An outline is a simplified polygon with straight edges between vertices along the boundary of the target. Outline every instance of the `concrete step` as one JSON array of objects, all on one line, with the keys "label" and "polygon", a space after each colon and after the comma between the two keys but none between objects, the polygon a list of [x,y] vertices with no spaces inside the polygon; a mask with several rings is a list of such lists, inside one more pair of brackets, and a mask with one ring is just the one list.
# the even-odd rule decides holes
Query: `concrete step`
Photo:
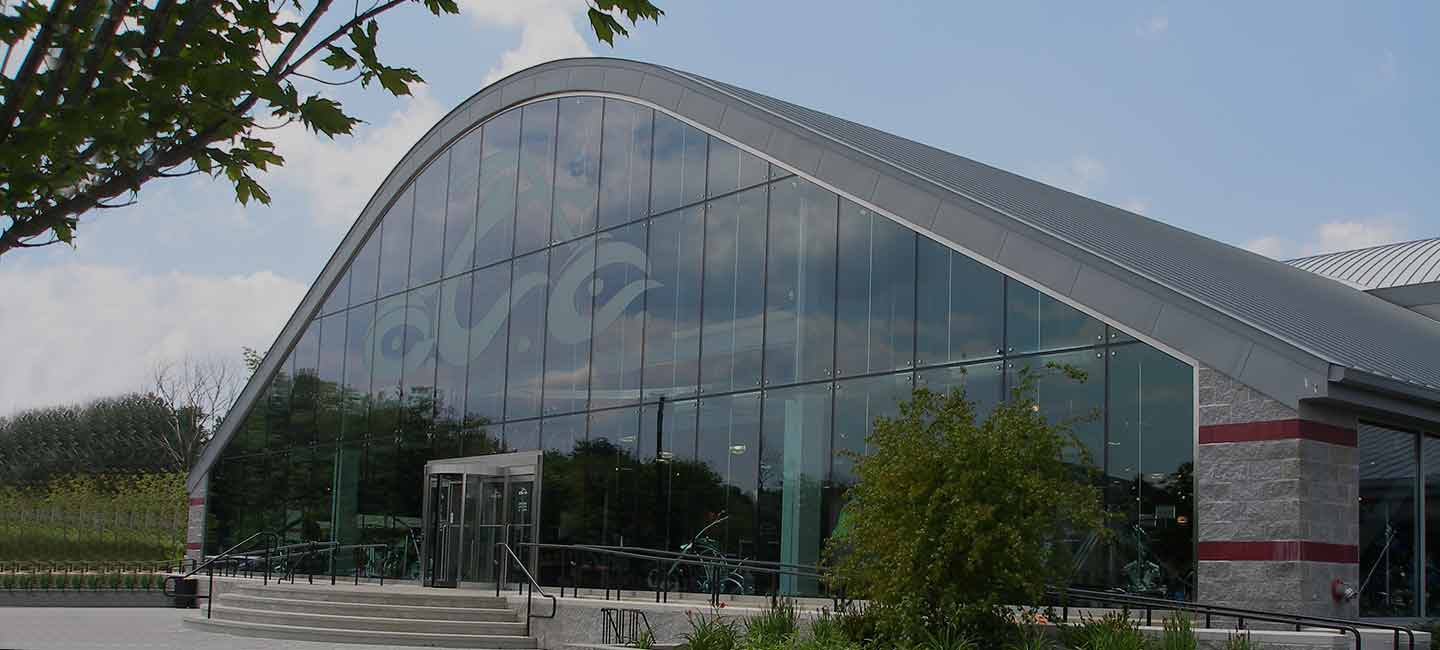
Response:
[{"label": "concrete step", "polygon": [[430,620],[407,618],[390,618],[370,616],[344,616],[314,613],[309,611],[280,611],[242,608],[217,604],[211,611],[212,618],[219,619],[288,626],[395,632],[480,635],[485,636],[525,636],[525,625],[519,622],[501,622]]},{"label": "concrete step", "polygon": [[243,636],[335,643],[464,648],[491,650],[533,649],[538,645],[533,637],[379,631],[281,625],[212,618],[207,620],[202,613],[184,618],[184,625],[193,629]]},{"label": "concrete step", "polygon": [[238,584],[224,592],[255,596],[346,603],[359,603],[489,609],[505,609],[509,606],[504,598],[491,595],[464,593],[434,589],[421,591],[399,591],[391,588],[318,585],[278,585],[273,583],[269,585],[251,584]]},{"label": "concrete step", "polygon": [[369,616],[386,618],[485,622],[514,622],[518,620],[516,613],[508,608],[450,607],[386,604],[362,602],[339,602],[294,598],[280,598],[231,592],[219,594],[215,604],[249,609],[324,614],[340,616]]}]

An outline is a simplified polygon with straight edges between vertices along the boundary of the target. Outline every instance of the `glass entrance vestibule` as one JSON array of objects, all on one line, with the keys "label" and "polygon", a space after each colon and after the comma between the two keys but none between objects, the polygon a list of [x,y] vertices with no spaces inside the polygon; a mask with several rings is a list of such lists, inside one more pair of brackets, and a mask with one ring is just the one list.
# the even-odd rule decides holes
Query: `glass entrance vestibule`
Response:
[{"label": "glass entrance vestibule", "polygon": [[510,564],[501,543],[505,544],[533,571],[537,550],[523,545],[537,540],[541,503],[540,492],[543,456],[538,450],[471,457],[434,460],[426,463],[424,472],[423,537],[421,556],[421,582],[424,586],[445,588],[468,587],[493,588],[518,574],[509,572]]}]

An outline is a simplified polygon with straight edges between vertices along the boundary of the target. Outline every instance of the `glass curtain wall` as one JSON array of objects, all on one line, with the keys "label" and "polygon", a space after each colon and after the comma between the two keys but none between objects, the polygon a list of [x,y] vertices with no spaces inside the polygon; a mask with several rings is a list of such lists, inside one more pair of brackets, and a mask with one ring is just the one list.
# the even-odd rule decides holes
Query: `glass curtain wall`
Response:
[{"label": "glass curtain wall", "polygon": [[[1189,366],[1115,331],[1072,307],[664,113],[613,98],[569,97],[539,101],[500,114],[453,142],[392,202],[246,418],[213,474],[212,548],[265,528],[295,539],[391,544],[396,551],[381,569],[391,576],[414,576],[421,511],[421,471],[427,459],[538,449],[545,451],[541,542],[622,545],[805,565],[816,563],[856,478],[848,452],[863,454],[875,419],[892,415],[915,387],[965,390],[985,414],[1028,372],[1058,361],[1086,371],[1084,383],[1045,377],[1038,384],[1040,405],[1051,418],[1081,417],[1077,429],[1104,481],[1107,506],[1122,514],[1110,546],[1075,539],[1077,581],[1184,598],[1193,588],[1193,371]],[[623,566],[608,579],[637,587],[708,588],[708,575]],[[815,593],[815,581],[738,571],[724,579],[723,591]],[[598,564],[572,559],[569,580],[599,580]],[[561,562],[542,562],[542,579],[558,581]]]}]

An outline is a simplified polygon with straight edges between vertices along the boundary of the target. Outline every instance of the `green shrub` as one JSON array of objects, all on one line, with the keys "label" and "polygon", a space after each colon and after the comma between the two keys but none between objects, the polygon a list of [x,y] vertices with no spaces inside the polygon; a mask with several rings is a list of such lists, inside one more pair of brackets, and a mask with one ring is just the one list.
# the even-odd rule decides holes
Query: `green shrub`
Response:
[{"label": "green shrub", "polygon": [[1078,650],[1107,650],[1124,646],[1105,645],[1116,639],[1129,638],[1133,636],[1142,640],[1142,644],[1136,647],[1143,647],[1143,639],[1134,623],[1130,620],[1128,612],[1111,612],[1099,617],[1084,617],[1078,623],[1060,626],[1061,641],[1066,647]]},{"label": "green shrub", "polygon": [[1223,650],[1260,650],[1261,645],[1253,641],[1249,632],[1240,632],[1242,633],[1233,634],[1228,637]]},{"label": "green shrub", "polygon": [[760,614],[745,620],[745,636],[766,639],[787,639],[793,636],[798,628],[798,616],[794,601],[790,599],[780,599],[769,606]]},{"label": "green shrub", "polygon": [[1190,618],[1177,612],[1164,620],[1162,633],[1155,646],[1155,650],[1198,650],[1198,639],[1193,629],[1193,624]]},{"label": "green shrub", "polygon": [[1016,638],[1004,646],[1006,650],[1056,650],[1056,642],[1044,625],[1031,623],[1020,626]]},{"label": "green shrub", "polygon": [[941,625],[943,626],[925,628],[918,642],[913,645],[915,650],[979,650],[980,646],[973,637],[963,631],[959,625]]},{"label": "green shrub", "polygon": [[716,615],[707,616],[691,614],[688,618],[692,630],[682,635],[688,650],[736,650],[740,639],[740,632],[733,622],[727,621]]}]

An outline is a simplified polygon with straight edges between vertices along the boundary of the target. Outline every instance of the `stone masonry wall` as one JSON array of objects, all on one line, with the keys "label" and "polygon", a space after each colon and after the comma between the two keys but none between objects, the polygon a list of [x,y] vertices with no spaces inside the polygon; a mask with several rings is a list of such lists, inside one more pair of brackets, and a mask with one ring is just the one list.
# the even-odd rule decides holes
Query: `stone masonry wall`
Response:
[{"label": "stone masonry wall", "polygon": [[185,556],[187,560],[193,559],[198,561],[203,555],[206,512],[206,499],[208,492],[208,475],[196,489],[190,492],[188,509]]},{"label": "stone masonry wall", "polygon": [[1200,600],[1242,607],[1337,616],[1356,616],[1356,603],[1337,603],[1331,595],[1332,582],[1337,579],[1358,587],[1358,470],[1353,419],[1347,429],[1344,417],[1326,413],[1325,421],[1309,418],[1214,370],[1200,369],[1200,438],[1196,474]]}]

